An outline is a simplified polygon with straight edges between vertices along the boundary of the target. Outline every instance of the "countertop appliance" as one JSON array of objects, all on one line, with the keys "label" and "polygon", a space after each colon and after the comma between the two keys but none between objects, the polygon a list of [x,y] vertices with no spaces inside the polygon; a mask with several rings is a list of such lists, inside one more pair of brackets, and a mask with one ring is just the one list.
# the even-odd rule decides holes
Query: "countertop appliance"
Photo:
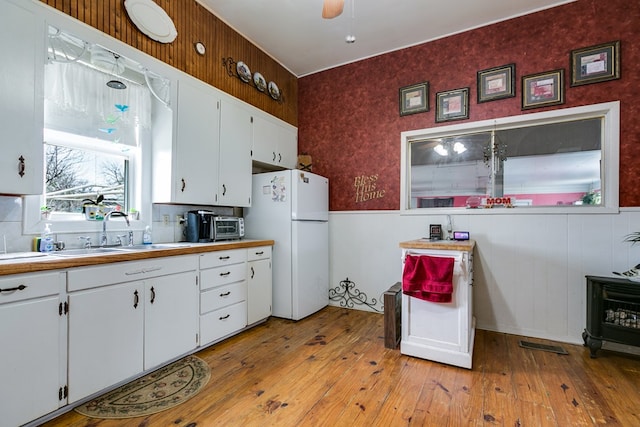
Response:
[{"label": "countertop appliance", "polygon": [[213,220],[216,214],[214,212],[202,210],[193,210],[186,213],[186,237],[189,242],[199,243],[212,242],[214,237]]},{"label": "countertop appliance", "polygon": [[244,219],[240,217],[217,216],[214,212],[202,210],[195,210],[187,212],[186,237],[188,242],[203,243],[226,240],[236,240],[244,237]]},{"label": "countertop appliance", "polygon": [[272,257],[273,267],[273,301],[272,314],[277,317],[298,320],[316,312],[328,305],[329,278],[328,179],[313,173],[297,170],[284,170],[253,175],[252,206],[246,210],[244,215],[247,237],[259,239],[271,239],[275,241]]}]

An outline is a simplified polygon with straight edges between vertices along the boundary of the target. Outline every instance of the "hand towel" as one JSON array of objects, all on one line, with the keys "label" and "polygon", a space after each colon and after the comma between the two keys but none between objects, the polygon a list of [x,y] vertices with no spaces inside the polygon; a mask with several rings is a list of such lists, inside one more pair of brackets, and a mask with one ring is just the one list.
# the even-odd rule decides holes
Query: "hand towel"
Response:
[{"label": "hand towel", "polygon": [[453,285],[453,272],[455,259],[450,257],[435,257],[424,255],[417,256],[406,255],[402,282],[403,288],[403,293],[426,301],[447,303],[452,301]]}]

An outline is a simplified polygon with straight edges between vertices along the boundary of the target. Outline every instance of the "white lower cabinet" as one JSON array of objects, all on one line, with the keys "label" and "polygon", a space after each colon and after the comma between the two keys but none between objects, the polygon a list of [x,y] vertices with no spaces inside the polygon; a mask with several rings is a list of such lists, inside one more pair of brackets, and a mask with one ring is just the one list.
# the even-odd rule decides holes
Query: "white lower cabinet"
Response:
[{"label": "white lower cabinet", "polygon": [[409,255],[454,258],[454,265],[452,282],[453,286],[452,302],[445,303],[426,301],[406,294],[402,294],[402,318],[401,322],[402,336],[400,348],[402,354],[471,369],[475,334],[475,321],[473,315],[473,244],[469,244],[465,250],[441,249],[416,249],[409,246],[403,246],[403,260]]},{"label": "white lower cabinet", "polygon": [[251,325],[266,319],[272,314],[272,275],[271,252],[271,246],[266,246],[248,249],[248,260],[247,285],[248,289],[247,308],[247,324]]},{"label": "white lower cabinet", "polygon": [[144,288],[142,281],[108,286],[69,294],[69,402],[72,403],[95,392],[131,377],[143,371],[143,322],[144,316],[142,302]]},{"label": "white lower cabinet", "polygon": [[65,388],[66,378],[66,349],[64,335],[66,320],[64,313],[64,302],[60,298],[60,290],[64,288],[65,273],[51,272],[51,273],[16,275],[0,279],[0,340],[2,347],[0,354],[0,425],[18,426],[51,412],[66,404]]},{"label": "white lower cabinet", "polygon": [[265,246],[106,264],[42,273],[23,274],[0,277],[0,340],[0,425],[16,426],[31,422],[50,413],[121,383],[197,349],[242,331],[248,325],[264,320],[271,314],[271,246]]},{"label": "white lower cabinet", "polygon": [[144,332],[145,336],[144,363],[145,370],[161,364],[195,348],[198,342],[198,315],[197,311],[199,294],[195,272],[187,272],[160,277],[145,281],[145,325]]},{"label": "white lower cabinet", "polygon": [[69,308],[69,364],[69,404],[167,361],[197,348],[197,310],[198,304],[197,255],[172,257],[73,269],[68,272]]},{"label": "white lower cabinet", "polygon": [[247,326],[247,249],[232,250],[200,254],[200,345],[206,345],[221,339]]}]

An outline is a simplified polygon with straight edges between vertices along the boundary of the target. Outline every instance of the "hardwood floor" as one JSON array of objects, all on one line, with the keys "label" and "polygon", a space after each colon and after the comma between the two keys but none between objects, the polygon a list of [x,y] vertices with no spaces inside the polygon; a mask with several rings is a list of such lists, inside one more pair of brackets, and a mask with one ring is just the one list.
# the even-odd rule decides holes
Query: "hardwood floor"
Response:
[{"label": "hardwood floor", "polygon": [[[197,353],[213,368],[211,378],[205,389],[192,399],[176,408],[146,417],[121,420],[103,420],[87,418],[72,411],[43,425],[51,427],[175,426],[188,427],[234,426],[464,426],[491,425],[516,426],[589,426],[595,425],[640,426],[640,357],[601,350],[596,359],[591,359],[587,347],[559,343],[570,355],[520,348],[518,342],[523,337],[478,330],[476,336],[473,369],[468,370],[401,355],[399,351],[384,348],[383,315],[329,307],[314,315],[297,322],[274,318],[246,332]],[[527,337],[526,341],[559,344]]]}]

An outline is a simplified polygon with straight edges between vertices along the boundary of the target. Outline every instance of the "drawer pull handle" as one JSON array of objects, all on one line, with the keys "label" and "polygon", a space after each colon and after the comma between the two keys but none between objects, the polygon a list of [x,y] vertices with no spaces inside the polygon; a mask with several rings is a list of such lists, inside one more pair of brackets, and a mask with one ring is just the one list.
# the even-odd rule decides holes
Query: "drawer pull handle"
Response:
[{"label": "drawer pull handle", "polygon": [[255,271],[253,265],[251,268],[251,279],[253,279],[255,275]]},{"label": "drawer pull handle", "polygon": [[20,284],[19,286],[11,288],[0,289],[0,292],[10,292],[19,291],[23,290],[27,288],[27,287],[28,286]]},{"label": "drawer pull handle", "polygon": [[136,310],[139,302],[139,297],[138,292],[136,289],[134,292],[134,302],[133,306]]},{"label": "drawer pull handle", "polygon": [[219,259],[222,260],[226,260],[230,259],[230,256],[220,256]]},{"label": "drawer pull handle", "polygon": [[227,292],[219,294],[220,297],[225,297],[230,295],[231,293],[232,292],[228,291]]},{"label": "drawer pull handle", "polygon": [[181,180],[181,192],[184,192],[185,191],[186,183],[183,177]]},{"label": "drawer pull handle", "polygon": [[259,251],[254,253],[257,255],[263,255],[264,253],[264,251]]},{"label": "drawer pull handle", "polygon": [[153,304],[155,300],[155,298],[156,296],[154,287],[152,286],[150,290],[151,292],[151,296],[150,303]]},{"label": "drawer pull handle", "polygon": [[22,155],[17,159],[19,160],[18,171],[18,175],[22,178],[25,174],[25,170],[26,168],[25,163],[25,159]]},{"label": "drawer pull handle", "polygon": [[229,271],[227,272],[218,274],[221,276],[226,276],[230,275],[231,272]]},{"label": "drawer pull handle", "polygon": [[228,314],[225,316],[219,317],[219,320],[225,320],[229,318],[230,316],[230,314]]}]

